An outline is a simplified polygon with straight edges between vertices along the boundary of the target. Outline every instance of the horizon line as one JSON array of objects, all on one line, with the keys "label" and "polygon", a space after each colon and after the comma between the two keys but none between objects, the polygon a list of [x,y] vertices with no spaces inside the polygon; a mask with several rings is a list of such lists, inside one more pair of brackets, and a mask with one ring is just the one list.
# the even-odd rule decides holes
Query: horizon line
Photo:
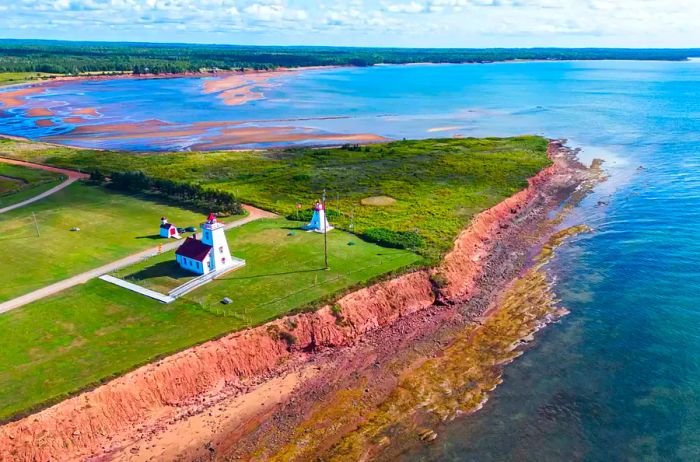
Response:
[{"label": "horizon line", "polygon": [[0,42],[55,42],[73,44],[117,44],[140,45],[169,45],[231,47],[252,48],[324,48],[347,49],[373,49],[396,50],[632,50],[637,51],[642,50],[667,51],[700,51],[700,46],[694,47],[597,47],[593,46],[587,47],[543,46],[521,47],[504,47],[500,46],[488,47],[438,47],[402,46],[383,46],[379,45],[365,46],[323,45],[261,45],[234,43],[196,42],[166,41],[90,40],[80,40],[37,38],[22,38],[0,37]]}]

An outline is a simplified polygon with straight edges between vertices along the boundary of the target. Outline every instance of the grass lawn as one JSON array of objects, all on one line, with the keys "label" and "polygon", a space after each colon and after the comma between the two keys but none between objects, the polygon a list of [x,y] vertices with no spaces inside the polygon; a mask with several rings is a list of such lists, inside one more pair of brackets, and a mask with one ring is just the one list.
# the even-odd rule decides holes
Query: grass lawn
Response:
[{"label": "grass lawn", "polygon": [[[165,240],[158,237],[160,217],[164,215],[173,223],[180,227],[197,226],[204,218],[203,213],[185,210],[173,205],[149,199],[117,193],[107,189],[77,182],[47,198],[22,208],[0,215],[0,272],[3,276],[3,283],[0,287],[0,302],[4,301],[126,256],[143,249],[156,246]],[[36,216],[40,234],[38,237],[31,213]],[[69,231],[74,227],[81,228],[78,232]]]},{"label": "grass lawn", "polygon": [[434,263],[451,248],[453,240],[474,214],[497,203],[526,186],[527,179],[549,164],[546,154],[547,140],[541,137],[524,136],[511,138],[462,139],[439,139],[395,142],[364,147],[360,149],[293,149],[278,151],[184,153],[132,153],[85,150],[9,141],[0,144],[0,153],[7,156],[86,170],[96,167],[106,172],[113,171],[141,170],[153,176],[194,182],[233,192],[243,201],[286,215],[294,213],[296,202],[310,207],[325,187],[329,194],[329,209],[341,213],[332,224],[361,233],[376,226],[394,231],[417,233],[426,243],[418,251]]},{"label": "grass lawn", "polygon": [[50,172],[43,170],[8,164],[0,163],[0,208],[12,205],[37,195],[55,186],[64,180],[65,176],[58,173]]},{"label": "grass lawn", "polygon": [[[296,309],[301,309],[358,284],[363,284],[379,275],[421,263],[422,258],[407,251],[383,248],[364,242],[349,234],[336,230],[328,234],[330,271],[323,270],[323,235],[292,230],[298,223],[277,219],[257,221],[227,232],[232,254],[247,260],[247,266],[224,276],[170,304],[165,305],[99,280],[95,280],[0,316],[0,336],[4,340],[0,353],[0,420],[25,411],[44,403],[56,401],[80,389],[131,369],[155,358],[237,329],[262,323]],[[229,306],[219,302],[226,295],[234,301]],[[164,260],[160,257],[149,262],[157,265]]]},{"label": "grass lawn", "polygon": [[195,273],[182,269],[175,260],[175,251],[169,251],[150,258],[145,259],[137,264],[120,269],[110,274],[133,283],[164,294],[168,294],[172,290],[198,276]]}]

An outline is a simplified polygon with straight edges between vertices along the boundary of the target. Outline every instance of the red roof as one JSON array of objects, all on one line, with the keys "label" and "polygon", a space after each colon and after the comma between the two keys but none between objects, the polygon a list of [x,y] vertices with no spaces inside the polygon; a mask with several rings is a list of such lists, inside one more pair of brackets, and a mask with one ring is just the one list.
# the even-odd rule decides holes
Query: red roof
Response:
[{"label": "red roof", "polygon": [[176,255],[178,255],[198,261],[203,261],[210,252],[212,248],[212,246],[205,244],[198,240],[192,237],[188,237],[182,245],[180,246],[176,252]]}]

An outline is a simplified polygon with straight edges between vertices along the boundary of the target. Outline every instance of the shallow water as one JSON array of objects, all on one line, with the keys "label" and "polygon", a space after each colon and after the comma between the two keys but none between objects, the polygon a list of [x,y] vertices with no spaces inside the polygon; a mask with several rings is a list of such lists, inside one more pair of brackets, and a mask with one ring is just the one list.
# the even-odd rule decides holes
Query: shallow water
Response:
[{"label": "shallow water", "polygon": [[[404,460],[678,460],[700,460],[700,240],[695,236],[700,225],[700,63],[622,62],[562,62],[479,65],[412,66],[322,70],[284,77],[284,84],[266,92],[266,99],[239,106],[226,106],[213,95],[201,95],[199,79],[75,83],[55,88],[70,107],[98,107],[110,121],[158,119],[183,124],[195,121],[348,117],[342,119],[287,122],[283,124],[331,133],[373,133],[394,138],[408,137],[509,135],[530,133],[569,138],[572,145],[584,147],[583,158],[603,157],[610,178],[576,209],[568,224],[585,220],[596,232],[579,236],[560,248],[552,265],[558,295],[572,314],[541,332],[529,351],[506,369],[504,380],[482,411],[438,428],[439,437],[434,443],[402,456]],[[20,108],[0,120],[0,131],[38,138],[67,128],[38,128],[28,121]],[[148,140],[93,140],[82,138],[72,144],[127,148],[150,146]],[[166,138],[157,148],[189,148],[193,142],[186,136],[171,142]],[[47,95],[30,98],[35,106]]]}]

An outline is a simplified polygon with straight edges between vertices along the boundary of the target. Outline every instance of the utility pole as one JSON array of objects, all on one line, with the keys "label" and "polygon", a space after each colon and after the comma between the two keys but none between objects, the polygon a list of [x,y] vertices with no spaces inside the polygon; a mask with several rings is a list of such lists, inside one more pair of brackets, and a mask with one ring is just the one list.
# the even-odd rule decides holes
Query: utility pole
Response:
[{"label": "utility pole", "polygon": [[324,258],[325,270],[329,270],[328,259],[327,233],[327,221],[326,198],[326,190],[324,187],[322,198],[322,204],[324,215],[322,225],[323,229],[324,243]]}]

